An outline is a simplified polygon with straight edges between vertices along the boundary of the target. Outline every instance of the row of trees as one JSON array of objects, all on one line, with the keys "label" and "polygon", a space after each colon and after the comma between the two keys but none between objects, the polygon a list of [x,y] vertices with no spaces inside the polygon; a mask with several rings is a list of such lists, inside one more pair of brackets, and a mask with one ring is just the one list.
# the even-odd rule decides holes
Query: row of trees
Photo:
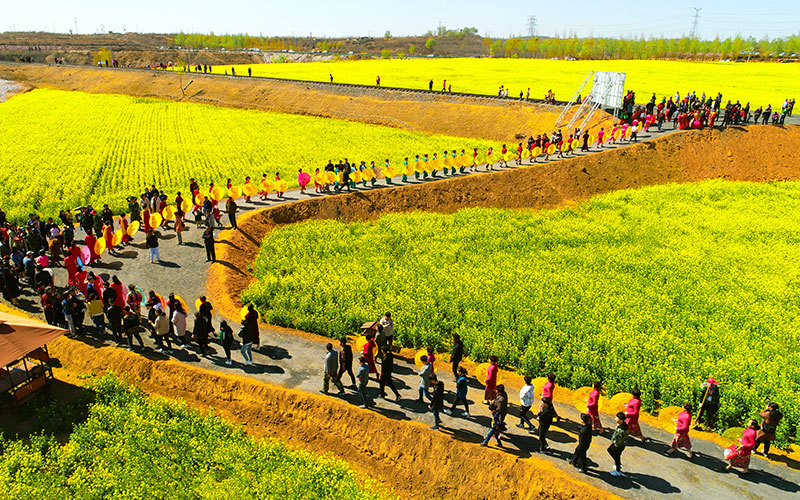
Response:
[{"label": "row of trees", "polygon": [[[562,58],[571,57],[582,59],[646,59],[679,58],[688,59],[795,58],[800,51],[800,34],[781,38],[729,37],[724,39],[702,40],[687,37],[679,38],[642,38],[633,39],[561,37],[547,38],[516,38],[500,39],[482,38],[485,54],[494,57]],[[288,39],[277,37],[251,36],[247,34],[228,35],[202,34],[185,34],[180,32],[173,39],[174,45],[198,49],[204,48],[229,50],[251,48],[266,50],[310,50],[335,51],[344,47],[341,40]],[[474,27],[451,31],[441,26],[436,32],[428,32],[424,45],[428,52],[435,52],[438,38],[454,37],[462,40],[466,37],[477,37],[477,31]],[[412,44],[408,52],[413,55],[416,48]],[[387,33],[386,40],[392,37]]]},{"label": "row of trees", "polygon": [[737,36],[723,39],[701,40],[687,37],[670,39],[660,38],[619,39],[609,38],[535,38],[483,39],[484,46],[492,57],[532,57],[557,58],[572,57],[583,59],[650,59],[673,58],[704,59],[775,58],[796,58],[800,50],[800,34],[788,37],[771,39],[767,37],[760,39]]}]

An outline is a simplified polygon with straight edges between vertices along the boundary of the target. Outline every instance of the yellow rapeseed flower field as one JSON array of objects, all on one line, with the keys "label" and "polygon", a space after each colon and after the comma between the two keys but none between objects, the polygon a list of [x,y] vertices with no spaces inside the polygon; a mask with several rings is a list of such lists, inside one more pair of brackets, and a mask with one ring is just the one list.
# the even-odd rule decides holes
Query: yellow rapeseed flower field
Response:
[{"label": "yellow rapeseed flower field", "polygon": [[195,177],[203,187],[212,182],[222,186],[229,177],[235,185],[242,185],[246,175],[258,181],[264,173],[271,180],[278,171],[290,187],[297,186],[298,169],[312,173],[330,160],[371,161],[382,167],[386,159],[399,170],[404,157],[478,146],[481,152],[498,145],[488,141],[413,132],[349,121],[257,111],[116,95],[102,95],[41,89],[17,96],[0,105],[0,149],[3,153],[0,189],[3,208],[11,219],[22,219],[31,211],[54,216],[59,210],[89,203],[97,204],[108,203],[115,211],[126,207],[125,198],[139,193],[152,184],[172,195],[181,190],[186,191],[190,177]]},{"label": "yellow rapeseed flower field", "polygon": [[[509,89],[509,96],[519,98],[519,93],[530,88],[532,98],[542,99],[546,92],[552,89],[560,100],[570,99],[590,70],[626,72],[626,87],[636,92],[638,102],[646,102],[654,92],[658,98],[694,92],[716,96],[717,91],[723,93],[723,99],[740,100],[743,105],[749,102],[754,108],[767,105],[778,106],[786,99],[800,96],[800,64],[762,63],[743,63],[619,60],[595,61],[573,61],[533,59],[460,58],[443,59],[367,60],[328,62],[244,65],[234,66],[237,75],[247,75],[247,69],[251,67],[253,76],[264,76],[329,82],[329,75],[334,76],[334,82],[373,85],[379,75],[383,86],[423,89],[427,89],[430,79],[434,79],[433,90],[441,91],[444,79],[453,91],[495,95],[501,84]],[[231,73],[232,66],[213,66],[213,73]]]}]

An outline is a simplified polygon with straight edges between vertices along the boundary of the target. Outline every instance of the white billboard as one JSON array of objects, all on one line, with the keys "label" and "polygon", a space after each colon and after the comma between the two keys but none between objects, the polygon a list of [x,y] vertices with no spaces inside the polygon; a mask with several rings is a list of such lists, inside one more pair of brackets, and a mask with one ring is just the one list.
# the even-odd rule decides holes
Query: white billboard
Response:
[{"label": "white billboard", "polygon": [[600,104],[601,106],[613,108],[621,108],[625,90],[625,81],[626,73],[595,71],[592,92],[591,90],[592,101]]}]

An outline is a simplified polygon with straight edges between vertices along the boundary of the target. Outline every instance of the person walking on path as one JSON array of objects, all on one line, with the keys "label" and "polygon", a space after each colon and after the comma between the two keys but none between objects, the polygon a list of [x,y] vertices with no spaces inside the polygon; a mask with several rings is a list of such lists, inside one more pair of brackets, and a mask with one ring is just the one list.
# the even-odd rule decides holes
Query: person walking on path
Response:
[{"label": "person walking on path", "polygon": [[[170,322],[163,308],[159,303],[153,307],[156,311],[156,318],[153,324],[153,329],[157,346],[156,352],[163,353],[172,354],[172,345],[169,336],[169,326]],[[164,342],[166,342],[167,350],[164,350]]]},{"label": "person walking on path", "polygon": [[180,303],[176,300],[177,304],[172,314],[171,321],[173,326],[173,330],[177,338],[183,347],[189,343],[187,337],[187,315]]},{"label": "person walking on path", "polygon": [[393,392],[397,401],[400,401],[400,394],[395,385],[392,379],[394,360],[394,354],[391,349],[392,344],[388,343],[389,348],[385,353],[381,363],[381,368],[379,380],[380,389],[380,393],[379,397],[384,398],[386,397],[385,387],[389,387]]},{"label": "person walking on path", "polygon": [[431,430],[439,430],[439,426],[441,425],[440,413],[444,407],[444,383],[438,380],[437,374],[431,374],[431,382],[434,388],[432,398],[429,407],[433,414],[434,418],[434,424],[431,428]]},{"label": "person walking on path", "polygon": [[751,454],[756,444],[756,437],[759,426],[756,420],[750,420],[748,426],[744,431],[739,446],[733,445],[725,450],[726,455],[725,458],[728,464],[724,470],[729,471],[734,467],[742,469],[742,473],[745,474],[749,472],[749,467],[751,458]]},{"label": "person walking on path", "polygon": [[211,227],[207,227],[203,233],[203,237],[207,258],[206,262],[216,262],[215,245],[213,230]]},{"label": "person walking on path", "polygon": [[394,324],[390,312],[386,312],[379,322],[383,329],[383,334],[385,338],[385,342],[388,344],[393,344],[393,328]]},{"label": "person walking on path", "polygon": [[236,214],[238,210],[238,206],[234,201],[233,197],[228,197],[226,204],[226,210],[232,229],[238,229],[236,218]]},{"label": "person walking on path", "polygon": [[328,394],[329,384],[332,380],[334,384],[338,389],[340,395],[345,392],[342,384],[338,377],[338,353],[333,347],[332,343],[326,343],[326,354],[324,360],[324,369],[322,393]]},{"label": "person walking on path", "polygon": [[627,417],[625,421],[628,427],[628,434],[631,436],[640,438],[642,443],[643,443],[648,439],[643,436],[639,423],[639,417],[641,409],[641,391],[636,387],[632,392],[632,397],[627,404],[625,413]]},{"label": "person walking on path", "polygon": [[208,347],[210,342],[209,335],[212,331],[211,326],[206,317],[198,312],[194,316],[193,335],[195,340],[198,344],[202,357],[209,357]]},{"label": "person walking on path", "polygon": [[484,381],[485,386],[484,399],[483,403],[487,404],[495,398],[496,394],[496,388],[498,368],[498,357],[493,355],[489,357],[490,364],[487,370],[487,375]]},{"label": "person walking on path", "polygon": [[362,350],[362,355],[366,360],[368,364],[369,368],[370,374],[377,374],[377,368],[375,364],[374,358],[374,354],[377,349],[377,345],[374,339],[376,334],[373,332],[368,332],[365,336],[366,342]]},{"label": "person walking on path", "polygon": [[161,258],[160,259],[158,236],[155,230],[150,229],[146,237],[146,245],[149,251],[150,263],[160,262]]},{"label": "person walking on path", "polygon": [[468,385],[467,372],[464,367],[459,367],[458,372],[458,378],[456,382],[456,391],[454,400],[451,409],[446,409],[443,411],[447,414],[454,414],[458,403],[463,403],[465,410],[465,416],[470,418],[469,405],[467,399]]},{"label": "person walking on path", "polygon": [[106,308],[105,312],[107,317],[111,332],[117,345],[121,345],[123,342],[123,318],[124,312],[122,308],[116,304],[114,300],[109,300],[106,304]]},{"label": "person walking on path", "polygon": [[225,353],[226,359],[225,363],[228,367],[232,365],[231,353],[231,349],[234,341],[233,332],[231,328],[226,321],[223,320],[220,324],[220,339]]},{"label": "person walking on path", "polygon": [[182,234],[185,229],[185,225],[183,219],[183,214],[176,214],[174,224],[174,230],[177,236],[177,244],[182,245],[183,243]]},{"label": "person walking on path", "polygon": [[339,367],[337,376],[341,382],[342,376],[346,373],[348,374],[351,380],[351,384],[354,388],[356,385],[356,379],[352,368],[353,360],[353,355],[351,346],[349,345],[346,337],[342,337],[339,342],[340,346],[339,357]]},{"label": "person walking on path", "polygon": [[610,456],[613,458],[615,465],[610,474],[613,476],[618,477],[622,475],[621,471],[622,469],[621,456],[626,444],[627,436],[627,425],[625,422],[625,414],[621,412],[616,414],[616,422],[617,426],[614,431],[611,438],[611,442],[607,450]]},{"label": "person walking on path", "polygon": [[253,340],[254,336],[247,324],[247,320],[246,319],[241,322],[242,327],[239,333],[242,340],[240,351],[244,359],[244,365],[253,365],[252,350]]},{"label": "person walking on path", "polygon": [[533,404],[535,387],[532,384],[532,378],[527,375],[524,378],[525,385],[520,389],[520,408],[519,412],[520,422],[516,427],[524,429],[527,423],[529,431],[533,431],[533,425],[527,417],[527,414],[530,410]]},{"label": "person walking on path", "polygon": [[366,390],[369,378],[369,366],[364,356],[360,356],[359,359],[360,366],[357,374],[358,384],[357,391],[360,397],[362,403],[359,408],[365,409],[372,405],[371,404],[366,395]]},{"label": "person walking on path", "polygon": [[128,341],[128,351],[132,350],[133,346],[133,340],[134,338],[139,342],[140,348],[144,349],[144,345],[141,337],[139,333],[140,326],[140,322],[138,314],[134,312],[130,306],[125,306],[124,310],[125,314],[123,318],[123,325]]},{"label": "person walking on path", "polygon": [[587,413],[591,416],[593,429],[602,434],[603,428],[599,414],[599,402],[600,392],[602,388],[602,384],[599,382],[593,382],[593,389],[590,393],[587,400]]},{"label": "person walking on path", "polygon": [[683,448],[689,452],[689,458],[693,458],[693,455],[691,441],[689,435],[692,417],[692,405],[689,403],[685,403],[683,407],[683,411],[679,414],[676,423],[676,432],[669,450],[665,454],[670,455],[673,453],[679,448]]},{"label": "person walking on path", "polygon": [[760,412],[759,416],[763,419],[759,430],[756,435],[756,441],[754,447],[755,452],[761,443],[765,444],[762,455],[768,458],[771,442],[775,440],[777,427],[782,419],[783,415],[777,403],[770,402],[764,410]]},{"label": "person walking on path", "polygon": [[460,337],[458,333],[452,335],[452,339],[453,345],[450,356],[450,360],[452,367],[452,372],[454,376],[455,380],[458,380],[458,371],[459,365],[463,358],[464,350],[463,346],[463,342]]},{"label": "person walking on path", "polygon": [[546,452],[550,448],[547,443],[546,439],[548,431],[552,424],[555,413],[552,402],[549,397],[543,397],[541,406],[537,418],[539,422],[538,434],[539,442],[539,452],[542,453]]},{"label": "person walking on path", "polygon": [[507,410],[507,400],[503,384],[497,386],[497,395],[494,400],[490,403],[489,408],[492,414],[492,426],[480,446],[487,446],[492,436],[495,437],[498,447],[502,447],[502,434],[507,429],[504,422]]},{"label": "person walking on path", "polygon": [[[552,372],[547,375],[547,380],[543,386],[542,395],[542,401],[546,396],[551,402],[554,401],[555,380],[555,376]],[[561,420],[557,412],[553,406],[553,412],[556,419]]]},{"label": "person walking on path", "polygon": [[428,356],[422,355],[419,360],[424,364],[418,373],[420,379],[418,388],[419,394],[418,403],[424,403],[424,396],[430,401],[432,397],[429,390],[431,376],[433,373],[433,366],[432,362],[428,362]]},{"label": "person walking on path", "polygon": [[578,443],[570,463],[577,468],[583,473],[587,473],[587,459],[586,455],[591,443],[593,434],[592,423],[592,417],[585,413],[580,414],[582,425],[578,432]]}]

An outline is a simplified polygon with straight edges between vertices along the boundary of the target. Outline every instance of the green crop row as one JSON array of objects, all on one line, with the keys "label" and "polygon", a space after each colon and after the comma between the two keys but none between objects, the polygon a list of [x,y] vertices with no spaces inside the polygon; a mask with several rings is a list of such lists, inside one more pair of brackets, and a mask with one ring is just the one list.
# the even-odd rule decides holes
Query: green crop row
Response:
[{"label": "green crop row", "polygon": [[471,357],[479,362],[496,353],[504,364],[535,376],[554,371],[560,384],[578,388],[600,379],[611,393],[641,388],[646,408],[692,401],[699,384],[710,375],[721,381],[723,396],[719,428],[739,425],[773,399],[781,404],[787,416],[779,429],[779,442],[786,444],[800,422],[800,354],[795,347],[800,339],[800,250],[796,221],[800,210],[800,182],[759,184],[712,181],[623,191],[597,197],[574,208],[540,212],[474,208],[452,214],[414,213],[385,215],[372,222],[315,221],[279,228],[266,235],[252,270],[257,279],[243,294],[243,301],[256,303],[266,321],[335,337],[356,333],[359,325],[388,311],[394,313],[396,340],[407,346],[431,346],[447,351],[452,333],[460,334]]},{"label": "green crop row", "polygon": [[139,390],[124,386],[114,375],[106,375],[96,382],[96,401],[90,407],[88,419],[75,427],[67,444],[61,445],[53,437],[42,434],[34,435],[30,442],[0,438],[0,498],[5,499],[154,499],[262,499],[285,498],[320,499],[380,499],[386,496],[377,484],[359,477],[343,462],[288,448],[276,440],[261,440],[248,436],[241,428],[212,415],[202,415],[185,404],[164,400],[150,400]]}]

